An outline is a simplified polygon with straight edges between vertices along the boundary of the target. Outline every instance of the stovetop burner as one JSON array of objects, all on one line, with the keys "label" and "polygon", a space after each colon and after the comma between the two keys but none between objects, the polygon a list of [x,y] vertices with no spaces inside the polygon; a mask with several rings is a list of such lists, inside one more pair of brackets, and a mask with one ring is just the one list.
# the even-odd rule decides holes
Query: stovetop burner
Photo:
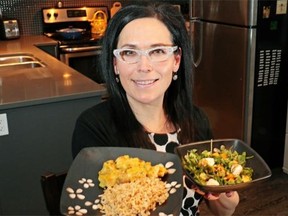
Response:
[{"label": "stovetop burner", "polygon": [[81,35],[79,38],[75,39],[69,39],[63,38],[63,37],[60,33],[56,32],[50,33],[44,33],[44,35],[58,42],[59,46],[66,46],[68,45],[76,47],[92,45],[101,45],[102,40],[102,36],[91,34],[91,32],[89,31]]}]

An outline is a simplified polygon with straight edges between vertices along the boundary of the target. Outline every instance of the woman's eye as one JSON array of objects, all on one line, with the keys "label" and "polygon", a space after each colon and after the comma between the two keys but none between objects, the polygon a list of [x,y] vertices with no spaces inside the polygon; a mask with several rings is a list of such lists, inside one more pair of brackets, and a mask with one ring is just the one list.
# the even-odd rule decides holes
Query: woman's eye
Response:
[{"label": "woman's eye", "polygon": [[122,56],[132,56],[137,55],[136,51],[132,50],[123,50],[121,53]]},{"label": "woman's eye", "polygon": [[165,54],[166,53],[164,49],[160,48],[156,48],[158,49],[151,50],[150,54],[154,55]]}]

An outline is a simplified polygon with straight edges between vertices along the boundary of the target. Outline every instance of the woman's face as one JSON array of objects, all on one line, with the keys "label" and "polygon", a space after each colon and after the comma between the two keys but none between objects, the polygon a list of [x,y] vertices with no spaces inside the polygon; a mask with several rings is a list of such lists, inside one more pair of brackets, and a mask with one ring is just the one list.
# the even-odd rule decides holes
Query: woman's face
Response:
[{"label": "woman's face", "polygon": [[[122,61],[114,57],[114,66],[115,74],[119,74],[119,77],[121,84],[126,92],[127,97],[130,103],[154,104],[163,103],[164,94],[172,81],[172,74],[178,70],[180,64],[181,54],[171,54],[167,60],[158,62],[150,61],[147,56],[141,55],[138,62],[130,64]],[[130,22],[123,28],[119,36],[117,47],[117,49],[128,48],[139,50],[145,50],[161,46],[166,46],[171,47],[175,45],[172,42],[172,36],[166,26],[158,20],[154,18],[141,18]]]}]

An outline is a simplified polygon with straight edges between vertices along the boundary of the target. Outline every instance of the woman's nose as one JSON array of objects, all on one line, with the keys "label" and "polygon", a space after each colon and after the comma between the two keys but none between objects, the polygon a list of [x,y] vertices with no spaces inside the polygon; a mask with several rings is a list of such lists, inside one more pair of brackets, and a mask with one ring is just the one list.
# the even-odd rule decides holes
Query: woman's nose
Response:
[{"label": "woman's nose", "polygon": [[148,56],[144,55],[141,55],[138,63],[139,67],[139,70],[143,72],[147,72],[151,71],[152,66],[151,63],[150,58],[149,60]]}]

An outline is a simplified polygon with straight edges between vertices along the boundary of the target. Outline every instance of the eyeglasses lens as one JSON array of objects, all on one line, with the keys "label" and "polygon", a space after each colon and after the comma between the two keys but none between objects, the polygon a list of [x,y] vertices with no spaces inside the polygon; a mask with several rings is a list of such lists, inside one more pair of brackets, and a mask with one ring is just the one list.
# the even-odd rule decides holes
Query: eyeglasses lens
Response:
[{"label": "eyeglasses lens", "polygon": [[149,60],[153,62],[159,62],[167,60],[177,48],[177,46],[173,46],[175,47],[157,47],[147,50],[124,49],[119,49],[114,51],[115,56],[121,60],[127,63],[129,63],[131,64],[139,62],[141,55],[147,56]]}]

